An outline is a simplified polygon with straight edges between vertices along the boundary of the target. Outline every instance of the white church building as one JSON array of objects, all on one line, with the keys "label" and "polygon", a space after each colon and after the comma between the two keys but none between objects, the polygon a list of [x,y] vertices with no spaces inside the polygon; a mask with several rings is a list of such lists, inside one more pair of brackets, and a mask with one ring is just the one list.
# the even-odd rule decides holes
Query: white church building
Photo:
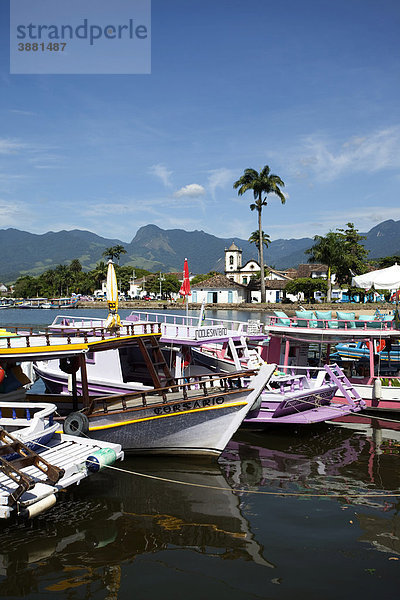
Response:
[{"label": "white church building", "polygon": [[[242,250],[238,248],[236,244],[232,242],[231,246],[225,250],[225,276],[240,285],[247,286],[260,275],[260,264],[254,259],[247,261],[245,265],[242,265]],[[291,281],[293,278],[268,266],[268,273],[265,278],[266,296],[266,302],[274,303],[279,302],[284,298],[284,289],[286,282]],[[248,302],[261,302],[261,292],[258,285],[250,286]],[[286,294],[290,300],[297,301],[297,296]]]}]

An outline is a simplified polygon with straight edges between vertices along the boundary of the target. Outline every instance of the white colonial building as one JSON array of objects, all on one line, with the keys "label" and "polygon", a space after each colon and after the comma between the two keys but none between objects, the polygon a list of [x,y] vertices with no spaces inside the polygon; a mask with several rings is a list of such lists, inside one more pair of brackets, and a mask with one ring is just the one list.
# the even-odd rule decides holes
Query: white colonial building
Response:
[{"label": "white colonial building", "polygon": [[233,241],[231,245],[228,249],[225,249],[225,275],[231,280],[243,285],[248,285],[252,277],[257,275],[260,271],[260,265],[256,260],[252,259],[242,266],[242,250],[238,248]]},{"label": "white colonial building", "polygon": [[191,296],[189,296],[189,302],[196,303],[200,303],[204,302],[210,304],[238,304],[248,302],[248,290],[246,286],[237,283],[221,274],[218,274],[197,284],[192,285],[191,292]]}]

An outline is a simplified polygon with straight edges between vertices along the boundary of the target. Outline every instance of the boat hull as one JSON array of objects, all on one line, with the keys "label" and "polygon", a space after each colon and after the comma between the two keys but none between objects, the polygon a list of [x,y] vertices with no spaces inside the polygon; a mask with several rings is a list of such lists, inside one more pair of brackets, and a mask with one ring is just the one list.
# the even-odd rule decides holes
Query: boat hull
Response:
[{"label": "boat hull", "polygon": [[218,456],[241,424],[249,409],[247,398],[249,392],[245,389],[236,393],[222,394],[173,403],[168,403],[127,410],[109,412],[105,414],[93,414],[89,416],[89,436],[103,441],[120,443],[126,452],[140,454],[172,454],[213,455]]}]

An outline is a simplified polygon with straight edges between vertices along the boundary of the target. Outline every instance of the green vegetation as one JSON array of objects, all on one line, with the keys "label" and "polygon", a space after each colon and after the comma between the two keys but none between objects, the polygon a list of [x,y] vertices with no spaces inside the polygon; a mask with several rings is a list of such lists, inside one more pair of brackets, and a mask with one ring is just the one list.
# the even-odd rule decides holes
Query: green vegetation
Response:
[{"label": "green vegetation", "polygon": [[[263,249],[262,210],[264,206],[267,206],[267,198],[268,194],[276,194],[280,199],[282,204],[285,204],[286,199],[280,187],[284,187],[284,183],[279,176],[270,173],[270,167],[266,164],[260,172],[253,169],[245,169],[244,173],[233,185],[234,189],[238,189],[238,195],[242,195],[249,190],[253,191],[255,202],[250,205],[251,211],[256,210],[258,214],[259,254],[260,264],[264,266]],[[266,299],[265,284],[265,279],[263,270],[261,270],[261,302],[265,303]]]},{"label": "green vegetation", "polygon": [[123,246],[121,245],[117,245],[106,248],[102,255],[104,257],[108,259],[114,261],[114,257],[119,263],[119,259],[121,255],[122,254],[126,254],[127,252]]},{"label": "green vegetation", "polygon": [[310,303],[314,301],[314,293],[319,291],[322,292],[326,292],[328,287],[327,280],[320,278],[298,278],[287,283],[285,289],[285,293],[295,295],[303,293],[306,301]]},{"label": "green vegetation", "polygon": [[216,271],[211,271],[206,274],[199,274],[193,277],[191,281],[191,285],[197,284],[210,278],[218,274],[220,274]]},{"label": "green vegetation", "polygon": [[386,268],[391,266],[395,264],[395,263],[400,264],[400,255],[392,255],[394,256],[390,256],[378,259],[375,261],[370,261],[374,264],[376,264],[376,268],[379,269]]},{"label": "green vegetation", "polygon": [[171,298],[172,293],[176,293],[179,291],[181,284],[179,280],[176,275],[172,274],[164,273],[160,273],[154,274],[150,274],[149,277],[146,277],[146,292],[154,294],[159,295],[161,290],[161,296],[164,298]]},{"label": "green vegetation", "polygon": [[[260,239],[259,232],[254,230],[248,239],[249,243],[254,243],[257,248],[258,252],[258,261],[261,266],[260,253]],[[262,231],[261,233],[261,237],[262,243],[267,249],[271,242],[270,236]]]},{"label": "green vegetation", "polygon": [[[68,296],[73,293],[80,294],[91,294],[97,289],[101,288],[101,282],[105,280],[107,273],[107,264],[103,262],[99,262],[93,270],[88,272],[83,272],[82,267],[79,260],[75,259],[68,266],[60,264],[55,269],[51,269],[36,277],[26,275],[17,279],[14,288],[14,297],[20,298],[35,297],[57,297]],[[115,269],[119,288],[125,294],[129,288],[129,281],[132,277],[133,271],[132,267],[115,265]],[[135,268],[136,278],[149,275],[149,271]]]},{"label": "green vegetation", "polygon": [[305,253],[310,255],[309,262],[314,262],[328,265],[327,281],[327,301],[331,303],[331,274],[335,273],[337,283],[342,286],[350,287],[353,274],[363,274],[367,269],[365,262],[368,252],[359,242],[366,237],[359,234],[353,223],[347,223],[347,229],[337,229],[336,232],[330,231],[324,236],[317,235],[313,237],[316,243],[309,249]]}]

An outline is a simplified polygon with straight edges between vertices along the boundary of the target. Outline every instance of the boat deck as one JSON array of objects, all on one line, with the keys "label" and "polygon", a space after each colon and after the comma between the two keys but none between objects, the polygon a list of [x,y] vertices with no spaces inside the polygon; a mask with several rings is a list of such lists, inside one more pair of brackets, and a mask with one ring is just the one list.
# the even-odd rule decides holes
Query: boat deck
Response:
[{"label": "boat deck", "polygon": [[233,396],[244,391],[248,393],[252,392],[253,388],[245,387],[243,378],[248,378],[255,373],[249,370],[234,374],[225,374],[195,378],[196,380],[150,391],[127,394],[110,395],[102,397],[97,397],[93,400],[92,413],[100,411],[105,412],[109,412],[123,410],[140,410],[146,407],[154,408],[158,406],[170,405],[178,402],[183,402],[203,398],[219,396]]},{"label": "boat deck", "polygon": [[[282,424],[306,424],[332,421],[347,415],[350,413],[348,404],[337,402],[327,406],[323,406],[321,405],[316,408],[307,410],[303,412],[299,411],[295,413],[295,421],[292,415],[283,415],[278,418],[274,418],[273,415],[276,409],[269,409],[262,406],[257,416],[257,419],[252,422],[258,424]],[[250,420],[246,422],[244,424],[249,424]]]}]

